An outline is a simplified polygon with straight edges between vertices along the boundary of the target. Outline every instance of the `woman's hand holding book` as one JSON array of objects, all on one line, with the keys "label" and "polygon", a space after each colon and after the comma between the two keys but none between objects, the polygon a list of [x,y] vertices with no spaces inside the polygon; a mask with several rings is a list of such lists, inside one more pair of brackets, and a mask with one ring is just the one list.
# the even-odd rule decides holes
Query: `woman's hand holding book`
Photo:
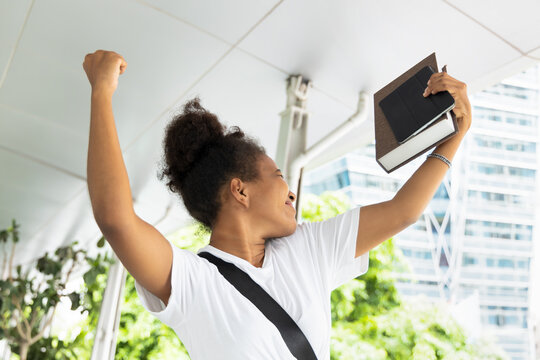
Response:
[{"label": "woman's hand holding book", "polygon": [[467,95],[467,87],[465,83],[454,78],[444,71],[443,72],[435,73],[430,77],[423,95],[425,97],[446,90],[451,94],[455,101],[455,108],[451,111],[455,114],[458,125],[459,132],[463,135],[468,131],[471,125],[472,118],[471,115],[471,105]]}]

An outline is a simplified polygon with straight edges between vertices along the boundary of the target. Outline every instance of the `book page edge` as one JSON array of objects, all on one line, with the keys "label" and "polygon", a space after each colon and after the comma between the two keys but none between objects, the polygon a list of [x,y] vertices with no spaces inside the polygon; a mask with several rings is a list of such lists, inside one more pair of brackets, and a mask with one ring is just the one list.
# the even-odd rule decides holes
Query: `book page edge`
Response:
[{"label": "book page edge", "polygon": [[408,141],[402,144],[383,156],[378,161],[387,170],[391,169],[404,162],[421,151],[436,143],[439,140],[433,141],[434,138],[441,139],[454,131],[456,131],[449,113],[448,118],[432,126]]}]

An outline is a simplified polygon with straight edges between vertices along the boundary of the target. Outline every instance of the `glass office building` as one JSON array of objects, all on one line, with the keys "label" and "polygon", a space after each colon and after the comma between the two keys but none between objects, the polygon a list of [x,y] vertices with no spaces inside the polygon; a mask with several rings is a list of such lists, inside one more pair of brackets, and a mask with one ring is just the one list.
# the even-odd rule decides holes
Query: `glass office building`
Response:
[{"label": "glass office building", "polygon": [[[422,294],[435,301],[448,301],[455,304],[475,297],[476,308],[472,310],[480,324],[482,334],[490,333],[512,359],[534,359],[534,325],[531,319],[531,286],[533,279],[531,264],[534,253],[533,243],[540,245],[534,220],[538,218],[538,177],[540,126],[540,68],[536,66],[470,97],[473,109],[473,124],[441,186],[417,223],[395,236],[396,243],[410,264],[411,272],[395,274],[399,291],[404,297]],[[307,173],[304,179],[303,192],[319,194],[327,190],[341,190],[349,196],[355,206],[366,205],[391,199],[403,184],[425,159],[425,155],[391,174],[387,174],[376,164],[374,143]]]}]

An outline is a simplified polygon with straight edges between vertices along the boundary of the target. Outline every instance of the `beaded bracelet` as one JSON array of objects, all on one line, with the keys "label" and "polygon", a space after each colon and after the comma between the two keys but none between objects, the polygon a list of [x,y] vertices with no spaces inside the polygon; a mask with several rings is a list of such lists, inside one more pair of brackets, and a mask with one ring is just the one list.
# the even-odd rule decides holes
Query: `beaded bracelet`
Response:
[{"label": "beaded bracelet", "polygon": [[450,169],[451,165],[451,162],[445,157],[439,154],[435,153],[432,153],[426,156],[429,158],[429,157],[433,157],[441,160],[447,164]]}]

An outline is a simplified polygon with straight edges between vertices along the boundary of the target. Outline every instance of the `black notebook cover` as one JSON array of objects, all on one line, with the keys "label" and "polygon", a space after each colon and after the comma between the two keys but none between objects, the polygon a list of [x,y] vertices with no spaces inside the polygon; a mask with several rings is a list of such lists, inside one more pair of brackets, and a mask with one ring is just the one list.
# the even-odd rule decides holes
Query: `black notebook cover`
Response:
[{"label": "black notebook cover", "polygon": [[444,91],[424,97],[423,92],[427,86],[427,82],[435,71],[430,66],[426,66],[419,71],[412,77],[406,81],[395,90],[379,102],[379,104],[398,142],[402,143],[425,128],[443,114],[452,109],[455,103],[453,98],[448,91]]}]

